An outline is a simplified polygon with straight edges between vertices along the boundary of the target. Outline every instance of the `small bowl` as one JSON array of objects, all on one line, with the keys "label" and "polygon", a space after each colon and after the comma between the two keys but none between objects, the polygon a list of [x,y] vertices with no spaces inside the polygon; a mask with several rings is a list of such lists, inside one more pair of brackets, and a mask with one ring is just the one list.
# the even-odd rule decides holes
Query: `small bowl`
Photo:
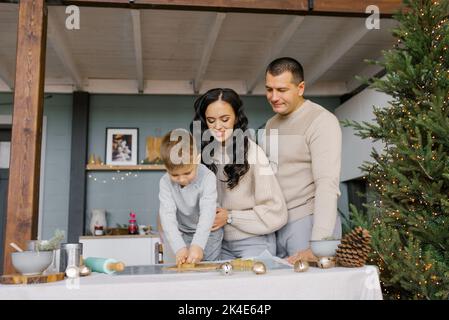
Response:
[{"label": "small bowl", "polygon": [[310,246],[313,254],[318,257],[331,257],[336,255],[336,251],[338,247],[338,246],[341,242],[341,240],[311,240],[310,242]]},{"label": "small bowl", "polygon": [[22,252],[15,252],[11,253],[12,264],[17,271],[23,275],[39,275],[44,271],[51,265],[53,258],[53,251],[24,251]]}]

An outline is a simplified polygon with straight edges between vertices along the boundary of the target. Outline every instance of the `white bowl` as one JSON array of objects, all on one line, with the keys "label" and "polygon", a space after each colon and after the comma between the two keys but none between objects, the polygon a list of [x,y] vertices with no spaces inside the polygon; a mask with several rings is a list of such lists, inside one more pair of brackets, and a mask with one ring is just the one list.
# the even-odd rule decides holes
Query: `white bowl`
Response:
[{"label": "white bowl", "polygon": [[39,275],[49,267],[52,262],[53,256],[53,251],[24,251],[22,252],[15,252],[11,253],[12,264],[17,271],[23,275]]},{"label": "white bowl", "polygon": [[338,247],[338,246],[341,242],[341,240],[311,240],[310,242],[310,246],[313,254],[318,257],[331,257],[336,255],[336,251]]}]

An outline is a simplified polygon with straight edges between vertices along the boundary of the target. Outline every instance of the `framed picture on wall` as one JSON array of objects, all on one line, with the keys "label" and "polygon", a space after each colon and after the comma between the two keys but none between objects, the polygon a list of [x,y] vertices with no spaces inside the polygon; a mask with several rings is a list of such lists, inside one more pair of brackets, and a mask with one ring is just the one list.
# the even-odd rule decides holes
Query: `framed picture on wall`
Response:
[{"label": "framed picture on wall", "polygon": [[138,128],[106,128],[106,157],[105,157],[107,165],[137,165],[138,161]]}]

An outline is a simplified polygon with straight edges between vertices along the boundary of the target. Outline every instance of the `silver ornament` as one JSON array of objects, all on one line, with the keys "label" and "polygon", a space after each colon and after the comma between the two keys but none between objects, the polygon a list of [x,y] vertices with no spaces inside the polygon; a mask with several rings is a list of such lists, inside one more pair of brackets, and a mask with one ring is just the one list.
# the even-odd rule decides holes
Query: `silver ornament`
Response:
[{"label": "silver ornament", "polygon": [[80,269],[76,266],[68,266],[65,271],[65,275],[69,278],[75,278],[79,277],[80,273]]},{"label": "silver ornament", "polygon": [[319,268],[323,268],[324,269],[335,267],[335,258],[333,257],[320,257],[317,263]]},{"label": "silver ornament", "polygon": [[297,260],[294,264],[294,271],[297,272],[306,272],[309,268],[309,263],[307,261],[303,260]]},{"label": "silver ornament", "polygon": [[252,271],[256,274],[265,274],[267,271],[267,269],[264,263],[262,262],[256,261],[258,262],[254,262],[252,269]]},{"label": "silver ornament", "polygon": [[80,276],[87,276],[91,274],[91,269],[88,267],[84,265],[83,264],[80,268]]},{"label": "silver ornament", "polygon": [[226,262],[220,265],[220,271],[222,275],[226,275],[227,276],[232,274],[233,272],[233,267],[231,263],[227,262]]}]

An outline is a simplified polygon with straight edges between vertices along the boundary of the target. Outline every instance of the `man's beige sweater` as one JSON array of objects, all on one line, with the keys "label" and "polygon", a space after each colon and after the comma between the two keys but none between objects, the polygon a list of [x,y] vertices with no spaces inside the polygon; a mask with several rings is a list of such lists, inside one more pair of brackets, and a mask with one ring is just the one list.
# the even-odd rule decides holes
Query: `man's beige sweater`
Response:
[{"label": "man's beige sweater", "polygon": [[217,167],[217,188],[219,205],[228,210],[232,217],[232,223],[224,226],[224,240],[230,241],[243,239],[255,236],[269,234],[274,232],[279,229],[287,223],[288,215],[286,204],[279,184],[267,158],[263,150],[253,141],[249,139],[248,160],[250,168],[246,174],[240,178],[238,185],[231,189],[228,188],[226,182],[227,179],[223,170],[228,158],[224,156],[224,148],[217,149],[214,157]]},{"label": "man's beige sweater", "polygon": [[[341,162],[341,129],[337,118],[323,107],[306,99],[299,108],[287,116],[276,115],[269,119],[266,125],[266,139],[262,145],[268,155],[281,187],[286,201],[289,213],[289,222],[302,218],[313,213],[314,219],[311,240],[318,240],[332,236],[336,221],[337,213],[337,199],[340,194],[339,185]],[[270,129],[278,129],[278,146],[277,155],[273,144],[276,139]],[[271,143],[269,137],[270,133],[272,137]]]}]

